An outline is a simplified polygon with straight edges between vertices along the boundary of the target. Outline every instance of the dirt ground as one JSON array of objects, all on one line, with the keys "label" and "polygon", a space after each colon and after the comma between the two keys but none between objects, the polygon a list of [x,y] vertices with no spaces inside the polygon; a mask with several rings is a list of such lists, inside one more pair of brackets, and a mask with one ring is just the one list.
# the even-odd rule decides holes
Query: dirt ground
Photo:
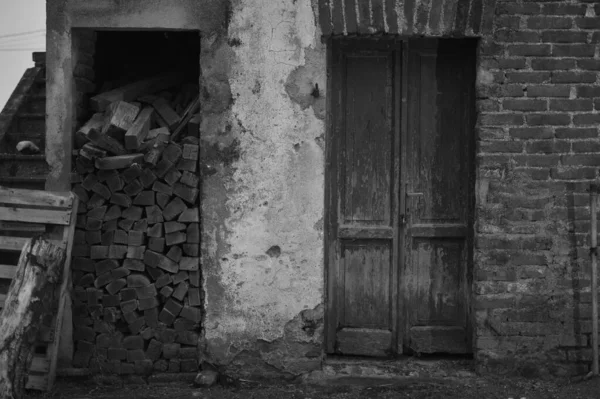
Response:
[{"label": "dirt ground", "polygon": [[59,380],[52,392],[41,394],[32,393],[28,398],[53,399],[156,399],[160,398],[179,399],[205,398],[216,399],[240,399],[259,398],[308,399],[332,398],[341,399],[376,398],[399,398],[432,399],[437,398],[488,399],[563,399],[583,399],[600,398],[600,378],[576,382],[564,380],[545,381],[519,378],[483,377],[474,375],[469,377],[426,378],[422,377],[380,378],[337,377],[309,384],[300,382],[292,383],[279,381],[263,382],[243,380],[228,387],[218,385],[207,389],[195,388],[188,383],[150,384],[132,384],[113,379],[92,379],[85,382],[78,382]]}]

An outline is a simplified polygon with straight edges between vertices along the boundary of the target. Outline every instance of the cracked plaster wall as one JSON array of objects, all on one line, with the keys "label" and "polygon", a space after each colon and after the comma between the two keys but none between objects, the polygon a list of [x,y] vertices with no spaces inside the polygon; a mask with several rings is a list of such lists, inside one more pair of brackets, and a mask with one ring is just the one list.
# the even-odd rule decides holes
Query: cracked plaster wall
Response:
[{"label": "cracked plaster wall", "polygon": [[204,104],[201,131],[204,168],[203,191],[203,263],[205,292],[205,351],[206,361],[231,368],[248,365],[256,372],[263,374],[283,372],[296,374],[320,367],[321,353],[324,283],[323,215],[324,157],[323,147],[326,76],[325,46],[321,42],[315,3],[310,0],[281,1],[234,0],[231,5],[227,30],[203,37],[201,60]]}]

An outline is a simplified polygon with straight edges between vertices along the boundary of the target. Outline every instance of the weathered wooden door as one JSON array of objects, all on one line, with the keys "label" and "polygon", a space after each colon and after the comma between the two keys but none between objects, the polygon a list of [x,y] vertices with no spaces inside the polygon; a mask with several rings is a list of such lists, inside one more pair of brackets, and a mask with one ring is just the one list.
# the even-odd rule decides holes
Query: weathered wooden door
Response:
[{"label": "weathered wooden door", "polygon": [[465,51],[435,41],[398,42],[340,41],[332,45],[330,79],[331,106],[330,133],[327,150],[328,180],[326,195],[327,217],[326,245],[328,254],[327,280],[328,284],[327,347],[329,353],[375,356],[389,356],[407,351],[464,353],[470,351],[468,323],[469,271],[471,205],[473,60],[464,59]]}]

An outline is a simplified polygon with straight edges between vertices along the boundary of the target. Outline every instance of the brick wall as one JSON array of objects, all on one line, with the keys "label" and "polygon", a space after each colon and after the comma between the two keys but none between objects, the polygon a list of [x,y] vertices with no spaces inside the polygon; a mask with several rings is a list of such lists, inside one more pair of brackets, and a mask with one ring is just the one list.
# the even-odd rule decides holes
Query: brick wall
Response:
[{"label": "brick wall", "polygon": [[600,100],[598,45],[600,41],[600,6],[592,1],[515,1],[497,1],[495,12],[493,35],[483,36],[479,48],[477,153],[478,165],[474,292],[475,354],[483,367],[502,365],[526,374],[546,373],[569,374],[586,371],[591,358],[591,315],[589,265],[589,214],[587,189],[591,180],[597,179],[600,162],[598,131]]}]

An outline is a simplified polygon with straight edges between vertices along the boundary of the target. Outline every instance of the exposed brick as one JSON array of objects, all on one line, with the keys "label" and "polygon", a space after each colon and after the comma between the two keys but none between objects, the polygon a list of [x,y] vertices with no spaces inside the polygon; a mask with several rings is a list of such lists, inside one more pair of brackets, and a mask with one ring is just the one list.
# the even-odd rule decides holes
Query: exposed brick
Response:
[{"label": "exposed brick", "polygon": [[516,44],[514,45],[507,45],[508,56],[549,56],[551,52],[551,46],[548,44]]},{"label": "exposed brick", "polygon": [[577,96],[580,97],[587,98],[600,97],[600,87],[594,86],[581,86],[577,88]]},{"label": "exposed brick", "polygon": [[551,171],[551,175],[554,179],[569,180],[592,179],[596,177],[597,168],[583,167],[578,168],[573,168],[567,169],[553,168]]},{"label": "exposed brick", "polygon": [[479,151],[486,153],[518,153],[522,152],[523,148],[523,144],[521,142],[513,141],[489,141],[485,142],[479,142]]},{"label": "exposed brick", "polygon": [[531,64],[532,69],[537,70],[565,70],[574,69],[576,66],[576,61],[573,59],[565,59],[543,58],[537,59],[532,59]]},{"label": "exposed brick", "polygon": [[573,23],[573,19],[566,17],[557,17],[539,16],[537,17],[530,17],[527,21],[527,27],[530,29],[568,29],[572,27]]},{"label": "exposed brick", "polygon": [[529,153],[547,153],[545,154],[554,153],[564,153],[570,151],[571,144],[569,141],[557,140],[543,140],[541,141],[534,141],[526,143],[526,151]]},{"label": "exposed brick", "polygon": [[569,86],[557,85],[535,85],[527,87],[527,92],[528,97],[569,97],[571,89]]},{"label": "exposed brick", "polygon": [[561,161],[562,165],[569,166],[600,166],[600,158],[595,154],[591,154],[589,155],[565,155],[561,156]]},{"label": "exposed brick", "polygon": [[578,28],[585,29],[600,29],[600,17],[586,17],[584,18],[577,18],[576,17],[575,22]]},{"label": "exposed brick", "polygon": [[546,15],[573,15],[582,16],[586,14],[587,7],[583,4],[575,4],[553,3],[549,3],[542,6],[541,14]]},{"label": "exposed brick", "polygon": [[557,128],[555,131],[556,137],[559,138],[575,139],[580,138],[593,138],[598,137],[598,132],[597,128]]},{"label": "exposed brick", "polygon": [[483,126],[491,126],[514,125],[522,125],[524,119],[522,115],[511,113],[489,113],[480,115],[478,122]]},{"label": "exposed brick", "polygon": [[594,140],[592,141],[574,141],[572,144],[572,151],[577,153],[594,152],[600,152],[600,144],[598,141]]},{"label": "exposed brick", "polygon": [[600,60],[594,59],[579,59],[578,61],[577,59],[577,64],[578,68],[585,70],[590,70],[599,71],[600,69]]},{"label": "exposed brick", "polygon": [[540,42],[540,33],[533,31],[521,31],[509,29],[498,29],[494,34],[496,41],[500,42],[519,43]]},{"label": "exposed brick", "polygon": [[547,103],[545,100],[529,99],[505,99],[502,104],[504,110],[523,111],[543,111],[547,110]]},{"label": "exposed brick", "polygon": [[546,139],[555,137],[552,128],[546,127],[525,127],[523,128],[510,128],[509,133],[510,137],[520,139]]},{"label": "exposed brick", "polygon": [[537,114],[527,114],[526,119],[527,123],[531,126],[550,125],[567,125],[571,123],[571,116],[567,114],[551,113],[539,113]]},{"label": "exposed brick", "polygon": [[585,114],[577,114],[573,116],[573,123],[576,125],[597,125],[600,121],[600,114],[594,113],[587,113]]},{"label": "exposed brick", "polygon": [[556,71],[552,73],[551,79],[552,83],[592,83],[596,82],[596,73],[590,72],[568,72]]},{"label": "exposed brick", "polygon": [[589,111],[593,110],[593,105],[592,100],[588,99],[551,99],[549,106],[550,110],[555,111]]},{"label": "exposed brick", "polygon": [[550,81],[550,72],[545,72],[537,71],[535,72],[510,72],[506,73],[507,78],[509,83],[537,83],[537,84],[546,82]]}]

